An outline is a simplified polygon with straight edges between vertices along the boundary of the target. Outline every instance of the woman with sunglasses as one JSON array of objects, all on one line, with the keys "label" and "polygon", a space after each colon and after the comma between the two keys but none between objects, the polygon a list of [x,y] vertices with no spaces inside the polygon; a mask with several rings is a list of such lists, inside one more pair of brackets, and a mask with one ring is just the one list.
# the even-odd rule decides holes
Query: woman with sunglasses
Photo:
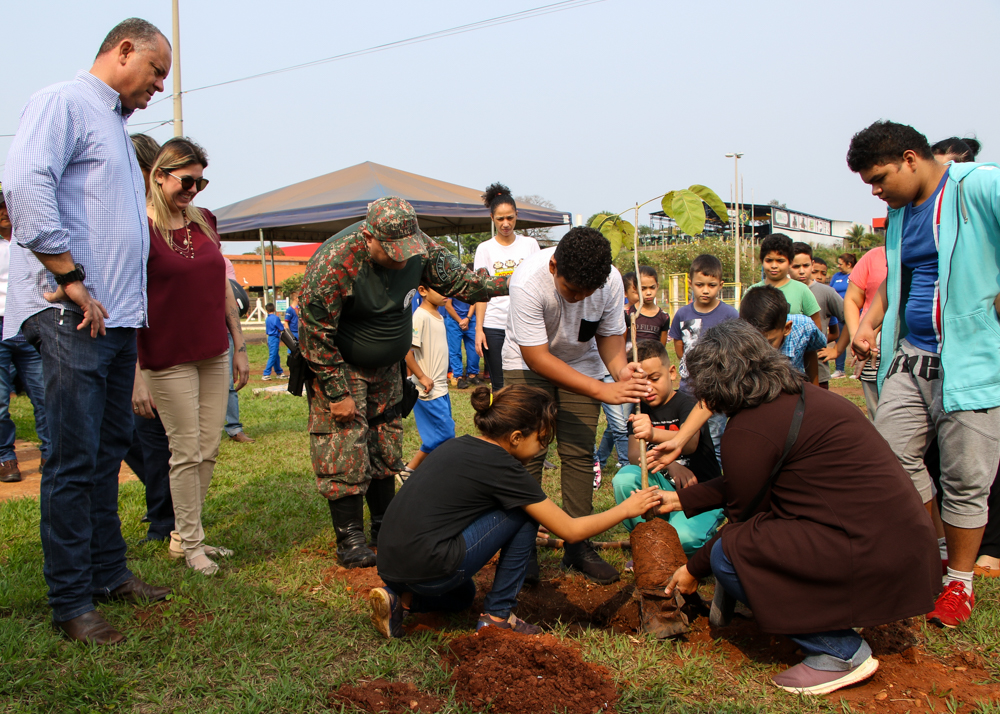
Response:
[{"label": "woman with sunglasses", "polygon": [[220,443],[228,397],[228,331],[235,343],[234,381],[240,389],[248,381],[249,367],[235,299],[220,250],[214,214],[193,205],[193,198],[209,184],[202,174],[209,162],[203,148],[186,138],[174,138],[162,145],[152,169],[147,207],[150,237],[147,271],[148,325],[138,332],[139,365],[149,392],[134,398],[134,410],[141,415],[156,408],[163,423],[170,445],[170,487],[177,531],[171,534],[171,555],[184,557],[189,567],[205,575],[213,575],[219,568],[212,558],[232,555],[229,549],[205,545],[201,514]]}]

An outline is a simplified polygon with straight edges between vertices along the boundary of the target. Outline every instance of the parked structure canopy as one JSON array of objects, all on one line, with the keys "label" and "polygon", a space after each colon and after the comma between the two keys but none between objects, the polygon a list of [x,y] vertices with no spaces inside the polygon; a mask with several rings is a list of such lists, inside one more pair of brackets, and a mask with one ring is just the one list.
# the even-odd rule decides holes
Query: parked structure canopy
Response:
[{"label": "parked structure canopy", "polygon": [[[262,238],[272,241],[295,242],[321,242],[365,216],[370,202],[385,196],[399,196],[409,201],[416,211],[421,229],[428,235],[435,236],[490,231],[490,215],[482,200],[482,191],[402,171],[370,162],[366,162],[348,168],[265,193],[215,210],[222,241],[256,241]],[[572,224],[570,213],[527,204],[518,204],[518,229]]]}]

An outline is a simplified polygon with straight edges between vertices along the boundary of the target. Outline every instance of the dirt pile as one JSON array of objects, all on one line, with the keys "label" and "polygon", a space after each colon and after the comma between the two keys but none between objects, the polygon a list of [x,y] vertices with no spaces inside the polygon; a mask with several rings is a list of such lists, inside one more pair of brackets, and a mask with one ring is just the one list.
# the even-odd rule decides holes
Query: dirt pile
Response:
[{"label": "dirt pile", "polygon": [[592,714],[603,711],[612,711],[617,699],[617,691],[606,668],[584,662],[578,650],[564,645],[550,635],[525,636],[491,627],[477,633],[452,640],[447,658],[456,665],[450,678],[457,699],[478,710],[491,706],[491,711],[501,714],[535,714],[555,711],[576,714]]},{"label": "dirt pile", "polygon": [[420,691],[412,683],[392,682],[382,679],[355,685],[345,684],[329,695],[330,707],[340,708],[345,705],[374,714],[384,713],[397,714],[416,712],[434,713],[442,709],[442,700]]}]

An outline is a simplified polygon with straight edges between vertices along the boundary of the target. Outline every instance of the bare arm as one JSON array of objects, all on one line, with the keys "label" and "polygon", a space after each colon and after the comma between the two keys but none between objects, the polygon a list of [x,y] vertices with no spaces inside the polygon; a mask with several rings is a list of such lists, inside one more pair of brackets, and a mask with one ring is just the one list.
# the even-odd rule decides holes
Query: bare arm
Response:
[{"label": "bare arm", "polygon": [[661,501],[659,491],[655,486],[633,493],[628,499],[606,511],[573,519],[549,499],[533,504],[524,506],[524,510],[533,518],[550,531],[570,543],[575,543],[604,532],[627,518],[639,517],[650,509],[659,505]]},{"label": "bare arm", "polygon": [[247,384],[249,377],[249,362],[239,316],[239,308],[230,281],[226,278],[225,283],[226,297],[225,306],[226,314],[226,323],[233,340],[234,347],[233,364],[233,382],[236,386],[237,391],[241,389]]},{"label": "bare arm", "polygon": [[856,356],[863,360],[868,358],[877,347],[875,333],[881,327],[888,306],[887,291],[887,278],[880,287],[877,294],[859,326],[853,340],[852,348]]},{"label": "bare arm", "polygon": [[678,359],[682,359],[684,354],[684,345],[683,340],[677,339],[679,340],[674,340],[674,347],[675,353]]},{"label": "bare arm", "polygon": [[818,362],[817,351],[808,351],[804,356],[804,364],[807,376],[810,382],[815,385],[819,385],[818,378]]},{"label": "bare arm", "polygon": [[462,318],[458,314],[453,305],[452,298],[447,298],[444,304],[446,311],[451,318],[457,322],[461,322]]}]

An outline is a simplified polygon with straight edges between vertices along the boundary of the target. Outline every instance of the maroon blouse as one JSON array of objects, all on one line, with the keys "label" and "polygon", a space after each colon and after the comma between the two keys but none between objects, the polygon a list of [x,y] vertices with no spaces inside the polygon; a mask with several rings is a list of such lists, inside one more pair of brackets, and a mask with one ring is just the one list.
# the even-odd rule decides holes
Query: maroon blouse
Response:
[{"label": "maroon blouse", "polygon": [[[189,226],[194,249],[194,258],[185,257],[174,251],[149,220],[150,245],[147,269],[148,326],[137,331],[139,363],[142,369],[161,371],[180,364],[216,357],[228,351],[227,326],[225,322],[226,272],[224,259],[217,245],[200,227],[193,223]],[[210,226],[216,227],[216,217],[209,211],[201,208]],[[183,240],[184,234],[183,230],[174,232],[174,240]]]}]

